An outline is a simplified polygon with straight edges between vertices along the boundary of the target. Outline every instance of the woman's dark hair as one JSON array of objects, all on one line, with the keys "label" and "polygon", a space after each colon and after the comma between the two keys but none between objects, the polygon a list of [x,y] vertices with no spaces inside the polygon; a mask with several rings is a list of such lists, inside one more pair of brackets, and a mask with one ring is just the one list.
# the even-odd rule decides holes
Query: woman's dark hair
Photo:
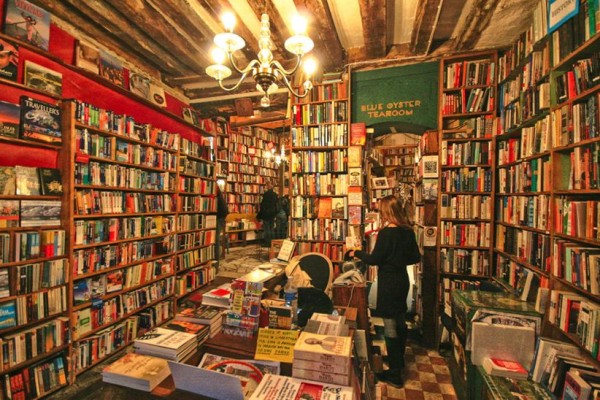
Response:
[{"label": "woman's dark hair", "polygon": [[400,199],[393,195],[389,195],[381,199],[379,203],[379,209],[381,217],[383,221],[382,222],[392,223],[398,226],[404,226],[411,227],[411,220],[408,215],[406,207],[402,203]]}]

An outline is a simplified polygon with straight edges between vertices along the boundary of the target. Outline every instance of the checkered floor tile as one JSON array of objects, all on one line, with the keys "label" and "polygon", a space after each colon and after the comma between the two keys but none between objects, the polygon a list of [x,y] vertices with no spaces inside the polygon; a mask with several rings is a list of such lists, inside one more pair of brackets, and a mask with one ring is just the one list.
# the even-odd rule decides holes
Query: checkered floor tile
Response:
[{"label": "checkered floor tile", "polygon": [[446,360],[440,356],[437,351],[423,348],[416,343],[409,341],[407,346],[405,359],[406,363],[406,367],[403,375],[404,379],[404,388],[398,388],[382,383],[377,383],[377,399],[384,400],[453,400],[457,399]]}]

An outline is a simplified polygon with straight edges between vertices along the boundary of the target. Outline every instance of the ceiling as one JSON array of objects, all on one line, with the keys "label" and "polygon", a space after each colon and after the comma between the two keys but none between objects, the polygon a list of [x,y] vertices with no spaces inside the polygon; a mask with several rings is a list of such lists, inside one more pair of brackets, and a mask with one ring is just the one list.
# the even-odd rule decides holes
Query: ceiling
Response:
[{"label": "ceiling", "polygon": [[[186,96],[203,115],[236,113],[235,100],[241,98],[252,102],[255,109],[260,109],[254,81],[247,79],[237,91],[230,93],[223,91],[203,70],[212,63],[209,56],[214,34],[224,31],[218,17],[225,11],[233,11],[238,21],[235,31],[245,39],[247,47],[237,53],[238,64],[243,65],[256,56],[260,15],[265,11],[270,16],[274,55],[285,67],[293,64],[294,56],[283,49],[283,43],[290,34],[291,17],[300,12],[309,19],[308,35],[316,42],[313,54],[318,60],[321,72],[340,71],[350,64],[353,70],[388,66],[434,58],[459,52],[508,46],[529,26],[531,13],[539,0],[50,0],[29,0],[51,13],[55,23],[78,38],[93,39],[106,49],[115,53],[129,65],[145,72]],[[288,94],[275,94],[270,109],[264,110],[263,116],[276,116],[285,110]]]}]

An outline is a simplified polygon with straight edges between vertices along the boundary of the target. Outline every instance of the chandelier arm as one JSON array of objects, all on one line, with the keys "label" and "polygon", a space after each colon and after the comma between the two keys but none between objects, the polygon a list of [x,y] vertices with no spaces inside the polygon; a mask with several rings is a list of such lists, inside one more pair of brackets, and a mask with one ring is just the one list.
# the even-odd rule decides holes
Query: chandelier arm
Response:
[{"label": "chandelier arm", "polygon": [[299,67],[301,63],[302,57],[301,55],[297,55],[296,58],[296,63],[294,67],[290,70],[286,70],[281,64],[281,63],[275,60],[271,62],[271,65],[281,72],[285,75],[291,75],[295,73]]},{"label": "chandelier arm", "polygon": [[255,59],[249,62],[249,63],[246,67],[242,69],[237,65],[233,56],[233,53],[229,52],[228,53],[228,58],[232,66],[238,73],[242,74],[246,74],[251,71],[254,66],[260,63],[259,62],[259,61]]},{"label": "chandelier arm", "polygon": [[299,98],[303,98],[307,96],[308,95],[310,91],[305,91],[304,94],[300,94],[294,90],[291,84],[287,78],[286,75],[282,75],[281,77],[285,85],[290,92],[295,96]]},{"label": "chandelier arm", "polygon": [[249,73],[249,71],[243,72],[237,83],[233,86],[229,88],[225,87],[222,82],[222,80],[218,80],[218,81],[220,88],[226,91],[232,91],[237,89],[241,84],[247,76]]}]

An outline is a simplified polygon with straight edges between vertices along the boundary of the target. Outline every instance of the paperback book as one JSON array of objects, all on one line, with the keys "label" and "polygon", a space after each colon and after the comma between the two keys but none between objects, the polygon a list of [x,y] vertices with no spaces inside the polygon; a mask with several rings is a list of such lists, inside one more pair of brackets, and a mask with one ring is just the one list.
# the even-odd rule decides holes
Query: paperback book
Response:
[{"label": "paperback book", "polygon": [[504,377],[514,379],[526,379],[528,375],[528,371],[524,368],[522,364],[515,360],[508,360],[491,357],[486,357],[483,362],[483,367],[486,372],[491,375]]},{"label": "paperback book", "polygon": [[266,374],[250,398],[250,400],[286,400],[303,399],[326,400],[350,400],[354,399],[353,388],[348,386],[341,386],[301,379],[278,375]]},{"label": "paperback book", "polygon": [[19,200],[0,200],[0,228],[4,228],[19,227]]},{"label": "paperback book", "polygon": [[17,322],[16,307],[15,302],[16,301],[13,300],[0,304],[0,329],[4,329],[16,326]]},{"label": "paperback book", "polygon": [[18,73],[18,65],[19,53],[18,46],[10,43],[0,38],[0,78],[12,81],[17,81]]},{"label": "paperback book", "polygon": [[10,297],[10,285],[9,272],[8,268],[4,268],[0,269],[0,298]]},{"label": "paperback book", "polygon": [[51,168],[38,168],[38,171],[40,183],[40,191],[42,195],[49,196],[61,196],[63,193],[63,188],[61,174],[59,169]]},{"label": "paperback book", "polygon": [[157,327],[134,340],[134,350],[138,353],[156,356],[170,359],[176,361],[180,361],[187,356],[196,348],[197,340],[195,334]]},{"label": "paperback book", "polygon": [[59,226],[61,223],[61,201],[57,200],[22,200],[20,210],[20,223],[21,227],[53,226]]},{"label": "paperback book", "polygon": [[105,51],[100,50],[99,71],[99,75],[105,78],[114,84],[121,87],[125,87],[124,70],[122,62],[117,58],[111,54]]},{"label": "paperback book", "polygon": [[7,0],[4,24],[4,32],[8,35],[48,51],[49,46],[50,28],[50,13],[43,9],[25,0]]},{"label": "paperback book", "polygon": [[61,119],[61,114],[60,107],[28,97],[22,95],[21,100],[21,137],[24,139],[42,142],[60,146],[62,142]]},{"label": "paperback book", "polygon": [[150,392],[171,374],[167,361],[161,358],[133,353],[128,353],[112,364],[104,368],[102,372],[103,382],[129,387],[143,391]]},{"label": "paperback book", "polygon": [[15,170],[16,185],[16,194],[24,196],[36,196],[40,195],[40,187],[37,169],[34,167],[16,166],[14,170]]},{"label": "paperback book", "polygon": [[53,96],[62,96],[62,74],[58,72],[30,61],[26,59],[24,70],[24,84],[29,87],[49,94]]},{"label": "paperback book", "polygon": [[16,178],[15,176],[16,172],[14,167],[0,167],[0,194],[5,195],[16,195]]},{"label": "paperback book", "polygon": [[97,74],[99,73],[99,67],[100,53],[98,49],[90,43],[78,39],[77,45],[76,58],[76,66]]},{"label": "paperback book", "polygon": [[3,101],[0,101],[0,135],[14,138],[18,138],[20,133],[20,109],[19,105]]}]

